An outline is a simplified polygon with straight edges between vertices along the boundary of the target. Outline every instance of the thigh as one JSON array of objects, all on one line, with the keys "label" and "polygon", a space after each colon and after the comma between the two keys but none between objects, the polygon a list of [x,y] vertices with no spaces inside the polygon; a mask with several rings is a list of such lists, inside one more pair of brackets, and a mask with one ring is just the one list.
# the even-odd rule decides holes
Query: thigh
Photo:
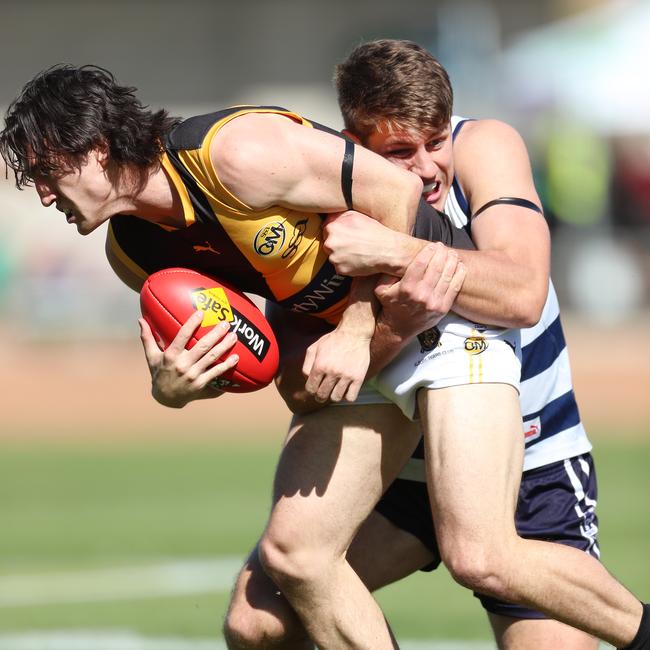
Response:
[{"label": "thigh", "polygon": [[325,548],[334,553],[345,553],[353,536],[371,511],[385,489],[393,480],[410,455],[419,437],[419,428],[405,418],[395,406],[381,404],[372,406],[327,407],[311,414],[295,417],[279,461],[274,482],[274,504],[266,534],[288,543]]},{"label": "thigh", "polygon": [[490,621],[499,650],[527,650],[531,648],[538,650],[595,650],[599,649],[599,641],[590,635],[554,620],[544,619],[515,619],[494,614],[489,614]]},{"label": "thigh", "polygon": [[515,535],[514,514],[523,465],[523,431],[517,391],[511,385],[495,383],[464,385],[434,390],[419,391],[419,402],[425,439],[425,455],[429,492],[438,541],[443,557],[450,543],[457,549],[463,545],[478,541],[496,545],[507,542],[507,535]]}]

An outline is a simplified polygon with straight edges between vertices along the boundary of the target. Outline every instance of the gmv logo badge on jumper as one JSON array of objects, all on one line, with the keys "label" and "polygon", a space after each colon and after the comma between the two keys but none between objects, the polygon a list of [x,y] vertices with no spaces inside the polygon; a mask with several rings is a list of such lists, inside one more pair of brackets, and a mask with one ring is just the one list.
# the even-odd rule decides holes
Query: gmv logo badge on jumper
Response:
[{"label": "gmv logo badge on jumper", "polygon": [[285,227],[283,223],[279,221],[273,221],[262,227],[257,233],[254,240],[254,249],[259,255],[266,256],[270,255],[279,250],[283,247],[285,241],[286,235]]},{"label": "gmv logo badge on jumper", "polygon": [[464,348],[466,352],[471,355],[477,355],[482,353],[487,349],[489,345],[484,336],[480,335],[474,335],[466,338],[464,342]]}]

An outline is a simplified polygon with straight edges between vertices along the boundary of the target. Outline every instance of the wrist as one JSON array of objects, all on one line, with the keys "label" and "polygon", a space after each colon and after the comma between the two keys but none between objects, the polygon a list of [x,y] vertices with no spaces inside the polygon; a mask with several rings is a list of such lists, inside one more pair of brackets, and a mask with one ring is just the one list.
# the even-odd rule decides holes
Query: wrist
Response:
[{"label": "wrist", "polygon": [[375,323],[373,319],[372,323],[366,323],[347,321],[348,322],[340,321],[335,330],[338,333],[347,336],[353,337],[359,340],[364,340],[369,342],[372,338],[375,330]]},{"label": "wrist", "polygon": [[392,249],[391,266],[387,265],[387,269],[383,272],[402,277],[415,256],[426,246],[428,242],[414,238],[408,235],[397,233]]}]

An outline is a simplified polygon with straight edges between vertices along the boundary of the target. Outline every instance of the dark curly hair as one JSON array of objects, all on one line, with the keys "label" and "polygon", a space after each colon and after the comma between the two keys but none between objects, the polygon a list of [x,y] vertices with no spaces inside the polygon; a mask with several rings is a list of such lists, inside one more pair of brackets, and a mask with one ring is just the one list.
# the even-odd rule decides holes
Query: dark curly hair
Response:
[{"label": "dark curly hair", "polygon": [[78,67],[60,63],[40,73],[26,84],[19,96],[9,106],[5,119],[5,126],[0,135],[0,153],[10,169],[14,171],[17,188],[22,188],[32,183],[35,176],[47,176],[78,164],[96,146],[106,146],[111,159],[119,164],[129,164],[143,170],[157,161],[163,150],[164,136],[181,120],[169,116],[166,110],[151,111],[135,97],[136,88],[117,84],[112,73],[100,67],[88,65]]}]

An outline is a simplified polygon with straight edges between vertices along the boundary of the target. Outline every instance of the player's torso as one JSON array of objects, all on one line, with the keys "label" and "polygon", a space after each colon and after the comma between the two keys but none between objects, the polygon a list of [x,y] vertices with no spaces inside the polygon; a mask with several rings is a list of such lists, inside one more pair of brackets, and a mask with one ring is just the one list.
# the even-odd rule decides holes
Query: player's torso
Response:
[{"label": "player's torso", "polygon": [[[534,468],[590,451],[591,447],[581,421],[573,390],[568,354],[560,317],[559,304],[551,281],[548,296],[539,323],[533,327],[521,329],[522,367],[520,395],[526,445],[525,470]],[[444,209],[455,225],[471,230],[470,214],[479,206],[470,206],[458,179],[454,178]],[[452,131],[454,140],[467,120],[458,116],[452,116]]]},{"label": "player's torso", "polygon": [[288,111],[274,107],[234,107],[225,110],[188,119],[175,128],[168,137],[163,165],[181,197],[185,214],[186,227],[178,229],[164,228],[136,217],[120,216],[112,218],[109,233],[109,245],[122,261],[136,267],[135,272],[145,276],[157,270],[171,266],[185,266],[220,277],[245,291],[257,294],[295,311],[335,321],[345,305],[350,281],[336,273],[322,246],[321,215],[294,211],[280,206],[259,210],[251,209],[230,193],[217,176],[210,159],[210,144],[215,134],[231,120],[251,112],[267,112],[285,115],[308,128],[327,129]]}]

